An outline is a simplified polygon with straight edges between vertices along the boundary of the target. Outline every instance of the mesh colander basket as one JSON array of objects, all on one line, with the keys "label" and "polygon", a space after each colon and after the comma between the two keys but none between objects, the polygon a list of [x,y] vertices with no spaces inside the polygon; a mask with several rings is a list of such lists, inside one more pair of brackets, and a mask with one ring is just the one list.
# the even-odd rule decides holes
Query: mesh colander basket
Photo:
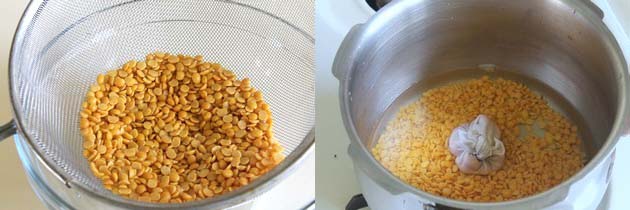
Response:
[{"label": "mesh colander basket", "polygon": [[[10,60],[10,92],[15,114],[15,123],[21,135],[43,162],[66,186],[113,205],[126,208],[152,207],[156,208],[201,207],[221,208],[231,206],[254,198],[268,189],[291,172],[314,142],[313,130],[315,119],[314,66],[313,62],[314,42],[312,37],[313,1],[268,0],[264,1],[221,1],[163,0],[103,1],[99,0],[65,1],[40,1],[31,1],[25,12],[16,32]],[[90,171],[86,160],[82,155],[82,143],[78,123],[81,104],[90,84],[94,82],[97,75],[118,67],[130,59],[143,60],[144,55],[156,51],[194,55],[203,55],[205,60],[219,63],[231,70],[240,78],[249,77],[254,87],[261,90],[273,113],[275,137],[284,148],[285,160],[270,172],[246,186],[232,192],[209,199],[181,204],[166,204],[148,203],[126,199],[110,193]]]}]

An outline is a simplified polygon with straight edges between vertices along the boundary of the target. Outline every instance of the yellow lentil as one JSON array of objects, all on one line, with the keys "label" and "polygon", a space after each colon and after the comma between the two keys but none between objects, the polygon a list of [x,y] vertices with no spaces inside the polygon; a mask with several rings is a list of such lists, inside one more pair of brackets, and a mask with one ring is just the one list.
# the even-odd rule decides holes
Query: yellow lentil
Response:
[{"label": "yellow lentil", "polygon": [[[450,198],[471,201],[503,201],[516,199],[539,193],[559,184],[574,174],[583,167],[584,162],[577,133],[577,128],[564,117],[552,109],[545,100],[522,84],[501,78],[493,79],[483,78],[451,84],[426,91],[419,100],[401,108],[395,119],[389,122],[372,151],[375,158],[386,168],[402,180],[423,191]],[[480,114],[487,115],[496,123],[501,131],[501,137],[506,149],[504,166],[499,170],[488,175],[475,175],[460,173],[455,164],[454,158],[448,149],[448,139],[453,129],[461,124],[469,122]],[[532,126],[536,120],[543,123],[544,136],[528,135],[521,139],[519,126]]]},{"label": "yellow lentil", "polygon": [[[235,75],[218,64],[204,62],[201,56],[188,56],[157,52],[146,56],[146,61],[129,61],[120,68],[97,76],[96,83],[89,88],[80,116],[79,126],[84,139],[84,153],[95,176],[102,180],[104,187],[119,195],[142,201],[172,203],[210,198],[236,189],[247,184],[275,167],[283,158],[281,154],[282,148],[273,137],[271,111],[259,92],[250,86],[249,79],[238,80]],[[266,158],[253,160],[254,156]]]}]

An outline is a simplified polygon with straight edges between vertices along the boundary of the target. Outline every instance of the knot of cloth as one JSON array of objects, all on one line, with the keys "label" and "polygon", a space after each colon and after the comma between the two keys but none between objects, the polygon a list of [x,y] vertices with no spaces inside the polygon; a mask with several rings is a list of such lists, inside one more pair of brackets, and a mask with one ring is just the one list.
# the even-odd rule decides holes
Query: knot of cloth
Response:
[{"label": "knot of cloth", "polygon": [[448,143],[450,152],[456,157],[455,162],[461,172],[469,174],[477,174],[486,175],[501,168],[503,166],[505,155],[505,148],[503,143],[500,139],[500,131],[494,122],[484,115],[478,115],[472,122],[463,124],[453,130]]}]

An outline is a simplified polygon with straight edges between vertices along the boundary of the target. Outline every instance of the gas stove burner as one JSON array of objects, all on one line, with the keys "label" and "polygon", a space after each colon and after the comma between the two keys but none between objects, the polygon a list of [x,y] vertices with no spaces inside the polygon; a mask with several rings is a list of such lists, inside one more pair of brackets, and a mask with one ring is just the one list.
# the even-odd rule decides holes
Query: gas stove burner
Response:
[{"label": "gas stove burner", "polygon": [[388,3],[392,1],[390,0],[366,0],[367,4],[373,9],[376,11],[383,7]]},{"label": "gas stove burner", "polygon": [[[364,208],[369,207],[365,198],[362,194],[358,194],[353,196],[347,204],[345,208],[345,210],[359,210]],[[456,208],[454,208],[437,204],[435,206],[429,205],[424,205],[424,206],[423,210],[459,210]]]},{"label": "gas stove burner", "polygon": [[363,195],[364,194],[356,194],[358,195],[354,195],[347,204],[345,208],[345,210],[357,210],[368,207],[367,201],[365,199]]}]

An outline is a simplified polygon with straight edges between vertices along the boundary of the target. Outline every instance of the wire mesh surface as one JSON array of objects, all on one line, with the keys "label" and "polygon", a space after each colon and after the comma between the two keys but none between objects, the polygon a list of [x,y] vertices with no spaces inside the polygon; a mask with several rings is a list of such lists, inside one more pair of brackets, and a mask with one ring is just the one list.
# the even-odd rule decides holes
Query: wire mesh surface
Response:
[{"label": "wire mesh surface", "polygon": [[79,1],[45,1],[31,3],[37,9],[26,13],[15,40],[11,63],[11,81],[13,101],[20,128],[34,147],[51,166],[72,182],[104,196],[117,200],[121,199],[107,191],[89,169],[86,159],[82,155],[82,138],[79,131],[79,112],[86,92],[98,74],[117,68],[130,59],[143,60],[146,54],[156,51],[204,56],[204,60],[220,63],[240,78],[247,77],[251,79],[253,87],[261,90],[265,99],[270,105],[274,120],[274,136],[285,149],[286,161],[292,162],[307,149],[298,146],[312,143],[312,139],[307,138],[314,125],[315,118],[314,71],[313,57],[314,51],[312,1],[271,0],[265,1],[195,1],[187,0],[153,1],[147,0],[119,1],[83,0]]}]

